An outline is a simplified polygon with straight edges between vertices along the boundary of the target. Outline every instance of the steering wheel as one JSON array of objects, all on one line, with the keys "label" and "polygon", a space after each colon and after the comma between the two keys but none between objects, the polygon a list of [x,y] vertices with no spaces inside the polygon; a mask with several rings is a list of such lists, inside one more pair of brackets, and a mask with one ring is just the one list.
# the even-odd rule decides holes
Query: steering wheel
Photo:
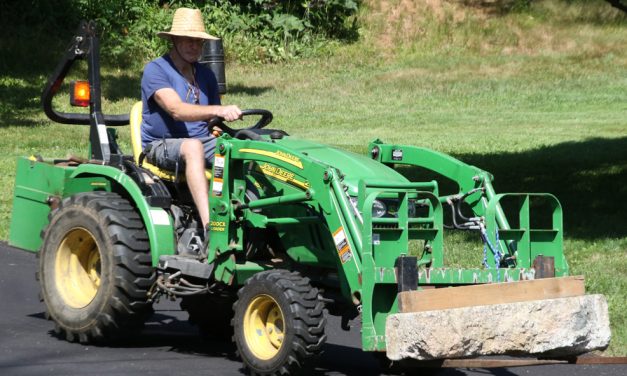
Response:
[{"label": "steering wheel", "polygon": [[268,125],[272,121],[273,117],[272,113],[270,111],[263,109],[247,109],[242,111],[242,119],[244,116],[259,115],[262,117],[253,126],[240,129],[235,129],[231,128],[224,123],[224,119],[221,117],[212,117],[207,123],[208,128],[211,130],[214,126],[218,126],[226,133],[236,138],[243,139],[260,139],[260,136],[250,130],[260,129]]}]

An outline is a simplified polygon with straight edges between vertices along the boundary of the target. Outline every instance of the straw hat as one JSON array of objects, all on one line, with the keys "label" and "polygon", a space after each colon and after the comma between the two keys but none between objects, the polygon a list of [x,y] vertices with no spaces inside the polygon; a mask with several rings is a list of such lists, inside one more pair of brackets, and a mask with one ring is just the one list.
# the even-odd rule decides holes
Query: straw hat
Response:
[{"label": "straw hat", "polygon": [[200,9],[180,8],[175,11],[170,32],[161,32],[157,33],[157,36],[168,39],[173,36],[178,36],[205,39],[220,39],[207,33],[206,33]]}]

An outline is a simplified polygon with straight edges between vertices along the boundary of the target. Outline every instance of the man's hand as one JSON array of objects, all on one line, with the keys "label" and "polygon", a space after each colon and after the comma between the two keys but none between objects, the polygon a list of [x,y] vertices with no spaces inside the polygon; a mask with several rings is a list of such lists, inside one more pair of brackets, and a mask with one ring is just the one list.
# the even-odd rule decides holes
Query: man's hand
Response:
[{"label": "man's hand", "polygon": [[222,129],[217,126],[214,126],[212,129],[211,134],[215,137],[220,137],[222,135],[223,131]]},{"label": "man's hand", "polygon": [[219,112],[216,114],[229,122],[240,119],[242,115],[242,111],[235,105],[229,105],[225,106],[221,106]]}]

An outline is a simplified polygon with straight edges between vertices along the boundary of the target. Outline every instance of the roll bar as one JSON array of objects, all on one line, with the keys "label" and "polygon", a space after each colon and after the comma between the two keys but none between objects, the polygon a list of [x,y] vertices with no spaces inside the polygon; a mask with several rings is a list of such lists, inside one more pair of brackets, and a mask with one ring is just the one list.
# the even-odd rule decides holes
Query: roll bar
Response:
[{"label": "roll bar", "polygon": [[[41,97],[44,111],[48,118],[53,121],[64,124],[90,125],[90,138],[92,154],[92,158],[107,162],[112,151],[105,126],[120,126],[129,124],[129,115],[103,115],[101,107],[100,66],[99,57],[99,42],[96,32],[96,23],[92,21],[82,21],[76,33],[72,38],[69,45],[66,49],[65,54],[48,80]],[[68,113],[55,111],[52,106],[52,99],[58,91],[72,65],[79,59],[87,59],[90,90],[89,114]]]}]

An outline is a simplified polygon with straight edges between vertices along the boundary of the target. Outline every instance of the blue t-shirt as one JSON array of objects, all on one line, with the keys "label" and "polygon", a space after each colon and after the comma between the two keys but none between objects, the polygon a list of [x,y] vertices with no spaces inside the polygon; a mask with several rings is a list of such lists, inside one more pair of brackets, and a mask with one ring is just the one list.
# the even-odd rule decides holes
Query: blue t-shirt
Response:
[{"label": "blue t-shirt", "polygon": [[[163,88],[171,88],[175,90],[183,101],[189,103],[195,103],[194,90],[192,86],[177,69],[169,56],[165,55],[150,62],[145,66],[141,82],[141,91],[143,107],[141,131],[142,147],[153,141],[165,138],[196,138],[209,136],[209,131],[206,125],[206,121],[198,121],[190,122],[176,121],[164,110],[158,105],[153,96],[156,91]],[[200,92],[198,97],[200,105],[220,105],[217,79],[211,70],[198,63],[194,63],[195,79]]]}]

